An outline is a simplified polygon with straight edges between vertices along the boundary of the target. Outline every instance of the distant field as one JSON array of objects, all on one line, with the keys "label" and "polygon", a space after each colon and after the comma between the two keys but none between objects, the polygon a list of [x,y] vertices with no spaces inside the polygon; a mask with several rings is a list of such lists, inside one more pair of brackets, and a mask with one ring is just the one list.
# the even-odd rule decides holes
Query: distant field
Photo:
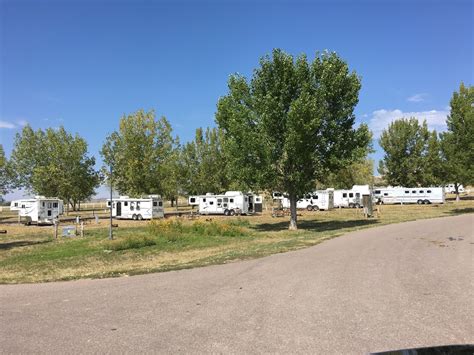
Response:
[{"label": "distant field", "polygon": [[185,217],[175,217],[152,223],[144,221],[114,221],[119,227],[114,229],[115,241],[108,241],[108,220],[100,220],[97,225],[93,221],[86,225],[84,238],[78,237],[53,239],[53,227],[24,226],[15,224],[3,224],[0,229],[7,229],[8,234],[0,234],[0,283],[36,282],[129,275],[193,267],[258,257],[303,248],[346,233],[353,230],[412,220],[454,215],[474,212],[474,200],[467,199],[458,203],[450,202],[443,205],[382,205],[377,218],[365,219],[360,209],[337,209],[330,211],[309,212],[303,211],[299,213],[298,231],[293,232],[287,231],[289,217],[272,218],[269,210],[258,216],[238,217],[201,217],[191,220]]}]

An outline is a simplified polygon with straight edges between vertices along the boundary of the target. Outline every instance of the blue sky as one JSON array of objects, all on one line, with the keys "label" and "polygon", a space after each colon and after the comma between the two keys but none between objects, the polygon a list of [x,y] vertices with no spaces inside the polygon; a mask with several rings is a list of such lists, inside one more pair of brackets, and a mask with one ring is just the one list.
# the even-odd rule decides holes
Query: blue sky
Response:
[{"label": "blue sky", "polygon": [[[296,55],[305,52],[311,59],[315,52],[327,49],[337,51],[362,78],[362,88],[356,112],[358,122],[367,122],[377,136],[390,121],[401,116],[414,116],[427,119],[432,128],[443,130],[450,98],[461,82],[473,85],[473,1],[144,1],[73,1],[48,1],[0,0],[0,142],[9,156],[14,136],[26,122],[36,128],[64,126],[70,131],[80,133],[89,143],[90,153],[100,159],[98,152],[107,134],[117,129],[120,116],[141,109],[155,109],[157,114],[168,118],[183,142],[192,138],[196,127],[214,125],[214,114],[218,98],[227,92],[226,82],[229,74],[237,72],[250,77],[260,57],[277,47]],[[382,153],[377,144],[374,159],[381,159]]]}]

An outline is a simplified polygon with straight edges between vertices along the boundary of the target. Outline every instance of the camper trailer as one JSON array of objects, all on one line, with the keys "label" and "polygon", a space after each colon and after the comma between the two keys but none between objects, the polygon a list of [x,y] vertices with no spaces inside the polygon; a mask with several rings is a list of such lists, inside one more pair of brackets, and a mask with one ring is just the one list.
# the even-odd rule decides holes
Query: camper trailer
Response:
[{"label": "camper trailer", "polygon": [[[121,196],[118,198],[112,200],[112,217],[119,219],[127,219],[138,220],[160,218],[164,218],[164,210],[162,198],[158,195],[151,195],[146,198],[131,198],[127,196]],[[107,203],[107,205],[110,209],[110,199]]]},{"label": "camper trailer", "polygon": [[[297,209],[305,209],[309,211],[326,210],[332,209],[334,206],[334,195],[333,191],[324,190],[320,190],[310,193],[306,194],[301,198],[297,200]],[[277,193],[273,193],[273,197],[278,196],[282,196],[282,204],[283,208],[290,208],[290,201],[288,196]]]},{"label": "camper trailer", "polygon": [[55,219],[57,219],[63,212],[63,201],[57,198],[46,197],[42,196],[37,196],[32,199],[27,199],[15,200],[11,202],[10,210],[14,211],[18,211],[19,220],[24,222],[26,224],[53,224]]},{"label": "camper trailer", "polygon": [[[456,193],[456,191],[455,184],[449,184],[444,186],[445,190],[445,193]],[[463,185],[458,185],[458,192],[461,193],[465,192]]]},{"label": "camper trailer", "polygon": [[377,188],[374,192],[374,198],[377,204],[413,204],[415,203],[420,204],[445,203],[445,192],[443,187],[418,187],[414,188],[398,187],[389,187],[387,188]]},{"label": "camper trailer", "polygon": [[262,212],[262,197],[251,193],[245,194],[240,191],[228,191],[223,194],[219,194],[207,193],[206,195],[190,196],[188,199],[188,203],[192,206],[198,206],[198,212],[201,214],[214,214],[218,215],[220,214],[228,216],[238,214],[252,214],[256,212]]},{"label": "camper trailer", "polygon": [[355,185],[349,190],[339,190],[327,189],[334,191],[334,207],[355,208],[363,207],[362,196],[367,195],[372,196],[372,192],[369,185]]}]

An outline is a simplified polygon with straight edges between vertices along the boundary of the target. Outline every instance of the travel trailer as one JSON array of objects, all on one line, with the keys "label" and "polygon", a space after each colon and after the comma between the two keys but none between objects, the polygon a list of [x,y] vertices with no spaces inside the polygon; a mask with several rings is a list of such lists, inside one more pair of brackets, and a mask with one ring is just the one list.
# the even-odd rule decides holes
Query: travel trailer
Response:
[{"label": "travel trailer", "polygon": [[63,201],[57,198],[51,197],[37,196],[33,199],[21,199],[12,201],[10,205],[10,210],[14,211],[18,211],[19,219],[26,224],[53,224],[55,219],[57,219],[63,212]]},{"label": "travel trailer", "polygon": [[418,187],[414,188],[398,187],[389,187],[387,188],[377,188],[374,192],[374,198],[377,204],[411,204],[415,203],[420,204],[445,203],[445,192],[443,187]]},{"label": "travel trailer", "polygon": [[262,212],[262,197],[251,193],[245,194],[240,191],[228,191],[223,194],[218,194],[208,193],[205,195],[191,196],[187,199],[190,206],[198,206],[198,212],[201,214],[211,214],[231,216],[237,214],[246,214],[244,215],[252,214],[256,212]]},{"label": "travel trailer", "polygon": [[367,195],[371,196],[372,194],[371,190],[369,185],[355,185],[349,190],[339,190],[327,189],[334,191],[334,207],[341,207],[356,208],[363,207],[362,196]]},{"label": "travel trailer", "polygon": [[[112,216],[118,219],[127,219],[138,220],[160,218],[164,218],[164,210],[162,198],[158,195],[151,195],[146,198],[131,198],[127,196],[121,196],[118,198],[112,200]],[[107,203],[107,205],[110,209],[110,199]]]},{"label": "travel trailer", "polygon": [[[328,210],[334,208],[334,195],[333,191],[323,190],[319,190],[311,193],[305,194],[304,197],[297,200],[297,209],[305,209],[309,211],[318,210]],[[274,200],[281,196],[282,200],[282,206],[287,209],[290,208],[290,201],[287,195],[278,193],[273,193]]]}]

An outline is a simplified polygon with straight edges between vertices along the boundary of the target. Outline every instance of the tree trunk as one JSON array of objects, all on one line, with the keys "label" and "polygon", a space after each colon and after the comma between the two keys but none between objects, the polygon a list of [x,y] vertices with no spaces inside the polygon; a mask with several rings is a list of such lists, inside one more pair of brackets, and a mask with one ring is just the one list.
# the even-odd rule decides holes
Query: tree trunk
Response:
[{"label": "tree trunk", "polygon": [[171,203],[171,207],[174,207],[174,198],[172,198],[170,199]]},{"label": "tree trunk", "polygon": [[453,185],[455,186],[456,202],[459,202],[460,201],[459,190],[459,185],[460,184],[456,183]]},{"label": "tree trunk", "polygon": [[179,209],[178,206],[179,196],[177,196],[176,199],[176,211],[180,210]]},{"label": "tree trunk", "polygon": [[290,219],[289,230],[297,230],[297,207],[296,209],[297,203],[297,198],[295,194],[290,194],[289,199],[290,197]]}]

